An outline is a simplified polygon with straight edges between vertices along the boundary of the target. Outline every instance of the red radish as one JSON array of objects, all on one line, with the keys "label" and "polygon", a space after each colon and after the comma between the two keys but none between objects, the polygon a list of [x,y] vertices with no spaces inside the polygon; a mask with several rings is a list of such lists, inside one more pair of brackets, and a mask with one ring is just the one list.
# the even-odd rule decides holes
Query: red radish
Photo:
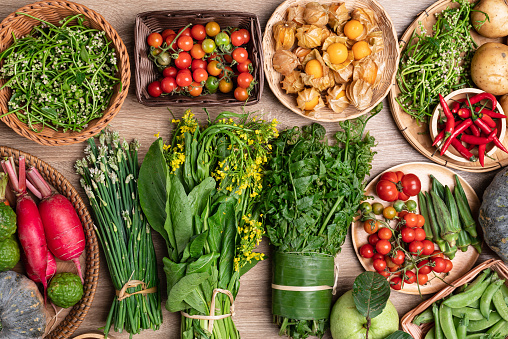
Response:
[{"label": "red radish", "polygon": [[48,258],[49,253],[44,232],[44,229],[40,215],[35,202],[26,192],[25,160],[24,156],[19,156],[19,179],[16,175],[13,158],[8,161],[3,160],[1,163],[4,170],[9,176],[11,184],[17,196],[16,208],[18,235],[21,245],[27,257],[27,271],[30,270],[37,279],[43,284],[45,299],[46,299],[47,280],[46,277]]},{"label": "red radish", "polygon": [[[46,280],[48,281],[56,274],[57,264],[56,266],[56,261],[52,254],[48,251],[47,262],[46,276]],[[37,276],[31,271],[29,266],[27,264],[27,259],[25,254],[21,250],[21,256],[22,260],[25,265],[26,269],[26,273],[29,278],[35,282],[41,282]]]},{"label": "red radish", "polygon": [[76,266],[82,282],[83,280],[79,258],[85,247],[85,238],[83,228],[79,217],[70,201],[65,197],[58,193],[53,193],[50,187],[35,168],[31,167],[27,173],[30,180],[41,195],[42,199],[38,206],[44,229],[49,250],[59,259],[65,261],[72,260]]}]

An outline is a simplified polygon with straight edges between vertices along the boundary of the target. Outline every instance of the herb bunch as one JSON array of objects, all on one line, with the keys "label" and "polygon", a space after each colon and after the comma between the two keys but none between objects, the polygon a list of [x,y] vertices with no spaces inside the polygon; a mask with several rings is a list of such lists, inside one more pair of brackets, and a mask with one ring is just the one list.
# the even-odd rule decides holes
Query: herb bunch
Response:
[{"label": "herb bunch", "polygon": [[[470,64],[475,51],[478,46],[471,36],[471,29],[470,14],[474,5],[467,0],[452,0],[460,5],[456,8],[448,8],[436,14],[437,21],[429,34],[420,21],[419,28],[414,30],[406,46],[402,51],[396,78],[400,93],[395,99],[404,111],[420,122],[427,122],[428,117],[432,115],[432,111],[438,103],[438,94],[450,93],[455,90],[467,87],[474,87],[470,74]],[[483,23],[474,23],[479,25]]]},{"label": "herb bunch", "polygon": [[[24,13],[18,13],[42,22],[41,26],[35,26],[30,34],[20,39],[14,38],[13,44],[0,54],[0,62],[3,61],[3,65],[0,69],[0,78],[8,79],[1,88],[9,87],[12,91],[8,114],[16,113],[18,119],[29,126],[32,130],[40,132],[45,126],[55,130],[72,131],[83,131],[91,120],[101,117],[108,106],[113,93],[113,87],[120,82],[115,76],[118,70],[115,50],[107,39],[104,32],[84,25],[85,17],[81,14],[67,17],[60,21],[61,27]],[[37,124],[43,125],[40,130],[35,129]]]}]

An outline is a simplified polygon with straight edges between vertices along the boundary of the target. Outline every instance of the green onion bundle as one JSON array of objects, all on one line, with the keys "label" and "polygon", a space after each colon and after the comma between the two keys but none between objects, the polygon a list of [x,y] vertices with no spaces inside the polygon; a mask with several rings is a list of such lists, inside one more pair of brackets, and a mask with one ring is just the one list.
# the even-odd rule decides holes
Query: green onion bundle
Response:
[{"label": "green onion bundle", "polygon": [[118,70],[115,50],[107,40],[104,31],[87,27],[82,23],[86,20],[82,14],[70,16],[60,21],[61,26],[57,26],[24,13],[18,13],[42,22],[41,26],[35,26],[30,34],[20,39],[14,38],[13,44],[0,54],[0,61],[4,63],[0,71],[0,78],[8,80],[1,88],[9,87],[12,91],[8,114],[16,113],[18,119],[37,132],[35,125],[40,124],[55,130],[72,131],[83,131],[91,120],[101,117],[108,106],[113,93],[113,88],[120,82],[115,76]]},{"label": "green onion bundle", "polygon": [[[99,145],[96,145],[94,138],[89,139],[85,151],[86,157],[76,162],[77,172],[82,176],[81,183],[88,197],[95,216],[96,230],[104,252],[113,284],[117,292],[111,307],[104,330],[106,338],[113,323],[115,332],[126,331],[132,335],[137,334],[144,329],[157,330],[162,322],[160,291],[155,289],[159,286],[155,252],[151,236],[151,229],[143,215],[139,202],[137,184],[139,169],[137,154],[139,144],[136,139],[129,145],[125,140],[121,141],[117,132],[103,131],[99,137]],[[127,289],[124,297],[119,293],[125,285],[136,281],[145,283]],[[143,290],[149,293],[128,295]]]}]

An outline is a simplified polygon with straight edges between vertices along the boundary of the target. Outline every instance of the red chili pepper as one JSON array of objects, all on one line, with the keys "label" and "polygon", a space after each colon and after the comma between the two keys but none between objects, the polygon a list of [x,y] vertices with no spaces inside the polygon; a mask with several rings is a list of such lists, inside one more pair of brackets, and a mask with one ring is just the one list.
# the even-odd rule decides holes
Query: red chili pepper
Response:
[{"label": "red chili pepper", "polygon": [[479,161],[482,167],[484,167],[484,160],[485,156],[486,144],[482,144],[484,145],[479,145],[478,148]]},{"label": "red chili pepper", "polygon": [[467,100],[466,98],[462,98],[462,99],[455,100],[452,104],[451,111],[454,114],[456,114],[458,111],[460,107],[461,103],[467,102],[465,101]]},{"label": "red chili pepper", "polygon": [[[474,122],[484,133],[490,136],[492,131],[492,129],[481,119],[476,119]],[[498,136],[494,135],[492,141],[495,145],[503,151],[507,153],[508,153],[508,149],[506,149],[506,148],[497,137]]]},{"label": "red chili pepper", "polygon": [[458,116],[463,119],[466,119],[471,117],[471,111],[467,108],[460,108],[457,113]]},{"label": "red chili pepper", "polygon": [[445,142],[441,149],[440,155],[444,155],[444,154],[452,142],[452,140],[456,139],[458,135],[468,128],[474,123],[471,119],[466,119],[457,126],[454,130],[452,134]]},{"label": "red chili pepper", "polygon": [[481,133],[477,126],[473,124],[474,125],[471,125],[469,129],[470,129],[473,135],[478,137],[482,134]]},{"label": "red chili pepper", "polygon": [[478,145],[470,144],[472,145],[468,145],[467,149],[470,151],[476,147]]},{"label": "red chili pepper", "polygon": [[498,125],[496,123],[490,116],[486,115],[480,115],[480,119],[484,121],[489,127],[494,128]]},{"label": "red chili pepper", "polygon": [[506,115],[500,113],[494,112],[485,108],[476,107],[475,110],[476,113],[481,113],[485,116],[486,115],[492,118],[495,118],[502,119],[506,118]]},{"label": "red chili pepper", "polygon": [[449,107],[441,94],[439,94],[439,98],[442,109],[446,118],[445,135],[445,139],[449,138],[452,134],[454,132],[455,122],[453,115],[451,112]]},{"label": "red chili pepper", "polygon": [[487,99],[491,101],[492,110],[495,110],[497,103],[497,101],[494,95],[486,92],[484,92],[476,95],[469,99],[469,102],[473,105],[481,101],[482,100]]},{"label": "red chili pepper", "polygon": [[487,144],[493,140],[493,138],[497,133],[497,129],[493,129],[495,130],[487,137],[478,137],[471,135],[463,134],[460,136],[460,140],[469,144],[479,145],[486,144]]},{"label": "red chili pepper", "polygon": [[[440,133],[438,134],[433,142],[432,146],[434,146],[442,140],[443,140],[445,133],[445,131],[442,126],[440,129],[441,129]],[[459,121],[455,121],[455,126],[456,126],[462,122]]]},{"label": "red chili pepper", "polygon": [[458,140],[459,139],[454,138],[453,138],[451,142],[451,144],[462,156],[470,161],[476,161],[476,157]]}]

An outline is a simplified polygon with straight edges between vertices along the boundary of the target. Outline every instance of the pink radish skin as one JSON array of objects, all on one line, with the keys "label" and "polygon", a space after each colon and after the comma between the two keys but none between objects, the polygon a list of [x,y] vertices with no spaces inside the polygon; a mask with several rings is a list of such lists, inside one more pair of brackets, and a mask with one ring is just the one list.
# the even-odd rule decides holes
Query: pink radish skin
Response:
[{"label": "pink radish skin", "polygon": [[76,266],[79,275],[83,283],[82,273],[79,258],[84,250],[85,246],[85,237],[81,221],[70,201],[62,195],[57,193],[51,193],[51,189],[39,173],[35,168],[29,168],[28,175],[35,188],[41,193],[43,198],[38,206],[44,229],[49,250],[59,259],[65,261],[72,260]]},{"label": "pink radish skin", "polygon": [[[52,254],[48,251],[47,261],[46,278],[47,281],[50,281],[52,277],[56,274],[57,266],[56,261]],[[22,252],[21,254],[23,263],[24,263],[26,269],[26,273],[28,277],[32,280],[37,283],[41,283],[40,279],[31,271],[29,266],[27,264],[27,260],[26,255]]]}]

